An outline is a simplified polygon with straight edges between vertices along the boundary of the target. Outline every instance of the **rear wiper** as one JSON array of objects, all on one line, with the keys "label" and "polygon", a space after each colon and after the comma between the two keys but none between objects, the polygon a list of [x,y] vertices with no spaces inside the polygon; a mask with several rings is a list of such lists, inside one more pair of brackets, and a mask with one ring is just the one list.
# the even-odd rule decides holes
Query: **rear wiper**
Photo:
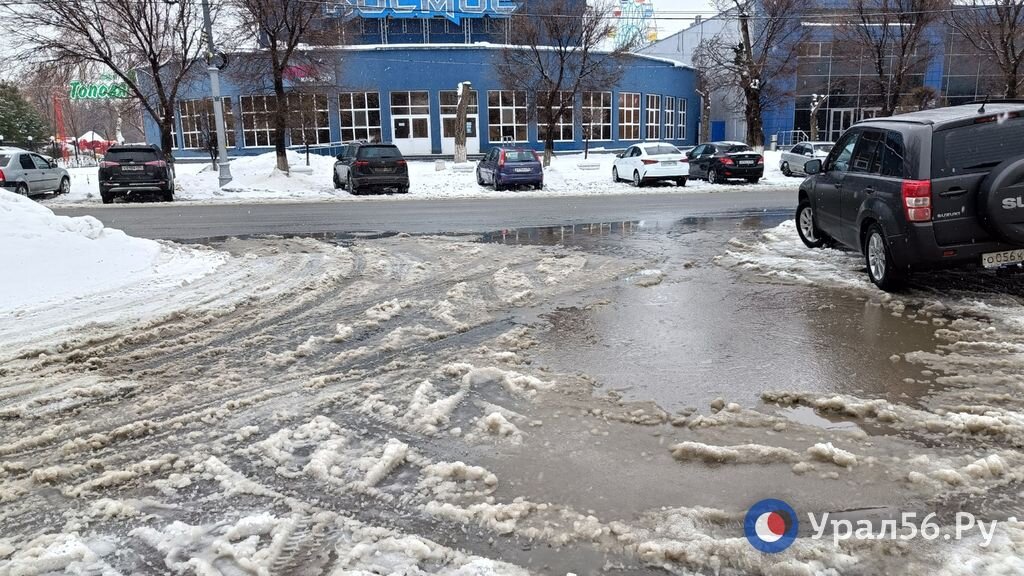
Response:
[{"label": "rear wiper", "polygon": [[984,162],[963,168],[963,170],[971,170],[985,168],[989,168],[997,166],[1002,162],[997,160],[998,161],[992,161]]}]

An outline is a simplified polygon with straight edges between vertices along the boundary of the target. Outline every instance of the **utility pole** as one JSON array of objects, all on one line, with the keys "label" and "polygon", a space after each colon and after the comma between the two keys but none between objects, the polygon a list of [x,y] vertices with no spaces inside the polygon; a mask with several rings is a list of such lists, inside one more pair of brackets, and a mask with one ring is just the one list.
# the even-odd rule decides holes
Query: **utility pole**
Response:
[{"label": "utility pole", "polygon": [[219,70],[227,65],[226,57],[216,52],[214,48],[211,13],[209,0],[202,0],[202,6],[207,47],[207,60],[209,72],[218,145],[219,169],[219,186],[223,187],[232,180],[226,146],[225,124],[220,93],[219,76]]}]

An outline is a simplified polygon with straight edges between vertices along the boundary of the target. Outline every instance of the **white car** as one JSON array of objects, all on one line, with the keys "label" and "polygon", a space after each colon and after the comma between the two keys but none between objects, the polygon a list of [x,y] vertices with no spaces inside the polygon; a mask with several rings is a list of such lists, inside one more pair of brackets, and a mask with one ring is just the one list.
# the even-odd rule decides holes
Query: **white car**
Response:
[{"label": "white car", "polygon": [[649,182],[669,180],[674,182],[679,186],[685,186],[689,173],[689,165],[686,156],[677,148],[673,145],[661,142],[648,142],[631,146],[617,156],[613,164],[613,180],[617,182],[621,180],[629,180],[638,188]]},{"label": "white car", "polygon": [[782,151],[780,162],[780,169],[783,174],[787,176],[800,175],[805,175],[804,166],[806,162],[815,159],[823,159],[827,157],[833,146],[834,142],[816,141],[805,141],[797,144],[787,151]]}]

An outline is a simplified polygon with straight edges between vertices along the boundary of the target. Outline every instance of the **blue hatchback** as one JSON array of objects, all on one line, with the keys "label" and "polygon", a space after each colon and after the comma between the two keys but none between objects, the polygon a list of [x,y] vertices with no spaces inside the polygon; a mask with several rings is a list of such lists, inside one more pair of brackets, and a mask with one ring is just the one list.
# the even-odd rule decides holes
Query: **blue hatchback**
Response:
[{"label": "blue hatchback", "polygon": [[542,165],[535,151],[529,148],[515,147],[497,147],[490,150],[478,164],[476,172],[477,181],[479,185],[491,184],[496,191],[523,185],[529,185],[539,190],[543,188],[543,181],[544,177]]}]

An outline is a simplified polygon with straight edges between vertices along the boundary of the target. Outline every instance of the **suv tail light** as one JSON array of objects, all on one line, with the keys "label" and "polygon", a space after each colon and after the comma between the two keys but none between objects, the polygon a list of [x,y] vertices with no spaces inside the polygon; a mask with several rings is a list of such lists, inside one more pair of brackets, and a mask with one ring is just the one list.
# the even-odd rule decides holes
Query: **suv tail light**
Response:
[{"label": "suv tail light", "polygon": [[117,162],[104,160],[100,162],[99,167],[102,168],[106,168],[117,167],[121,165]]},{"label": "suv tail light", "polygon": [[760,155],[759,155],[757,160],[757,164],[759,165],[763,165],[764,163],[764,157]]},{"label": "suv tail light", "polygon": [[149,161],[144,163],[145,166],[152,166],[165,168],[167,163],[163,160],[156,160],[154,161]]},{"label": "suv tail light", "polygon": [[498,163],[498,167],[500,168],[504,167],[506,159],[506,154],[504,150],[501,150],[500,153]]},{"label": "suv tail light", "polygon": [[720,163],[724,165],[734,165],[734,161],[731,158],[727,157],[723,157],[720,159]]},{"label": "suv tail light", "polygon": [[407,161],[404,159],[400,159],[396,161],[396,164],[400,166],[404,166],[407,165]]},{"label": "suv tail light", "polygon": [[367,167],[370,165],[369,161],[363,160],[358,160],[353,163],[353,167]]},{"label": "suv tail light", "polygon": [[908,221],[913,222],[925,222],[932,220],[931,199],[931,184],[929,180],[903,180],[901,189],[905,213]]}]

